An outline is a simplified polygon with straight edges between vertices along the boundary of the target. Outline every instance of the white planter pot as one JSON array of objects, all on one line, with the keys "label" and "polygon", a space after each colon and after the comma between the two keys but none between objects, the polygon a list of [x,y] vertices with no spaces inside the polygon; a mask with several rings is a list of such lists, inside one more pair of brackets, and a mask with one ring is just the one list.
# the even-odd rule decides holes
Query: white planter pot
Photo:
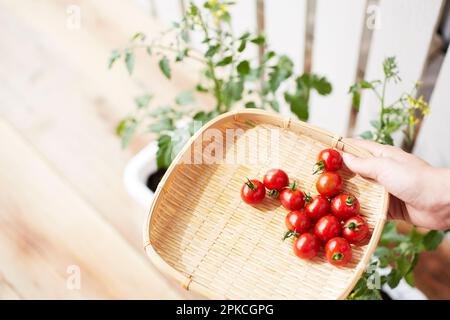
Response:
[{"label": "white planter pot", "polygon": [[[154,194],[146,185],[147,178],[153,173],[157,171],[156,161],[157,143],[156,141],[151,143],[135,155],[129,162],[125,168],[123,179],[127,192],[144,208],[149,208]],[[428,298],[419,290],[411,287],[403,280],[402,280],[397,288],[391,290],[387,285],[383,286],[383,290],[395,300],[423,300]],[[382,271],[382,274],[387,274],[389,270],[388,268]]]},{"label": "white planter pot", "polygon": [[145,208],[149,208],[151,202],[154,194],[146,185],[146,181],[149,175],[157,171],[156,161],[157,141],[151,143],[144,148],[133,157],[126,166],[124,172],[123,179],[127,192],[141,205]]}]

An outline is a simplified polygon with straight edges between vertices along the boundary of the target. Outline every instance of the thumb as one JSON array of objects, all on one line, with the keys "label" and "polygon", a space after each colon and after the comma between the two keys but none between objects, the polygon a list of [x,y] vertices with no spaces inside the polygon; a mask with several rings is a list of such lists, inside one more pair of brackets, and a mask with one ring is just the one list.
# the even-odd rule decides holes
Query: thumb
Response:
[{"label": "thumb", "polygon": [[360,158],[348,153],[343,152],[343,158],[344,162],[349,169],[353,172],[372,179],[378,181],[383,169],[385,166],[386,159],[384,158],[373,157],[365,158]]}]

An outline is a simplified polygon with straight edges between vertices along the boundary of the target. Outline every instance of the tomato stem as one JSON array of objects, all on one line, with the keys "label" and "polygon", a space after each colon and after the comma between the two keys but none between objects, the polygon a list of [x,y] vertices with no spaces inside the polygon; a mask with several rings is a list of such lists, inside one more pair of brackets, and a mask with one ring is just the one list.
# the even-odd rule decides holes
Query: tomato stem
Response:
[{"label": "tomato stem", "polygon": [[284,235],[283,240],[283,241],[287,239],[288,238],[294,237],[297,238],[300,234],[296,232],[291,230],[287,230]]},{"label": "tomato stem", "polygon": [[316,173],[320,173],[325,169],[325,165],[323,160],[318,161],[314,166],[313,169],[313,175],[318,174]]},{"label": "tomato stem", "polygon": [[276,199],[279,197],[279,191],[277,189],[273,189],[271,190],[270,190],[267,192],[268,196],[269,196]]},{"label": "tomato stem", "polygon": [[336,253],[332,256],[332,260],[334,261],[337,261],[342,260],[344,256],[343,255],[342,253]]},{"label": "tomato stem", "polygon": [[288,188],[289,190],[293,190],[293,191],[297,189],[296,180],[294,180],[290,186]]},{"label": "tomato stem", "polygon": [[250,189],[251,190],[253,191],[257,189],[256,185],[252,183],[250,179],[248,178],[247,177],[247,182],[245,183]]},{"label": "tomato stem", "polygon": [[348,198],[347,196],[346,203],[348,206],[353,206],[354,202],[354,197],[350,196]]},{"label": "tomato stem", "polygon": [[305,197],[305,201],[306,203],[310,203],[312,200],[312,199],[311,195],[305,192],[304,193]]}]

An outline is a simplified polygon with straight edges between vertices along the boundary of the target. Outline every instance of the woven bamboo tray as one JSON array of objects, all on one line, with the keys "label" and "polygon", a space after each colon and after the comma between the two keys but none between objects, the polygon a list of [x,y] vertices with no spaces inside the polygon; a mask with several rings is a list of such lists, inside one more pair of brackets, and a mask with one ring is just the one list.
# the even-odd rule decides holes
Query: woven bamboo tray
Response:
[{"label": "woven bamboo tray", "polygon": [[[385,221],[388,204],[388,194],[383,187],[374,182],[353,174],[345,168],[340,172],[344,180],[344,190],[357,196],[361,204],[361,213],[368,221],[372,236],[366,245],[353,247],[353,260],[347,267],[336,267],[326,262],[323,252],[310,261],[299,259],[294,255],[291,240],[281,241],[282,236],[285,231],[284,219],[287,212],[277,201],[267,197],[262,204],[253,207],[243,203],[240,197],[240,189],[246,177],[262,179],[265,171],[273,167],[284,168],[291,179],[297,179],[301,190],[317,194],[314,186],[317,177],[311,174],[318,152],[323,148],[332,147],[360,156],[367,155],[367,151],[362,150],[336,135],[303,122],[286,119],[278,115],[258,110],[247,110],[221,115],[208,123],[194,135],[173,162],[158,186],[144,229],[144,246],[149,257],[159,270],[185,288],[206,298],[219,299],[342,299],[346,297],[359,279],[376,247]],[[186,164],[185,159],[201,156],[203,150],[192,146],[208,145],[200,139],[211,141],[209,128],[226,136],[226,129],[242,129],[243,134],[232,142],[226,150],[226,155],[236,155],[240,147],[248,148],[247,138],[257,131],[277,129],[278,135],[275,140],[265,137],[259,138],[257,145],[258,150],[267,148],[270,154],[257,165],[246,158],[238,163]],[[272,164],[275,157],[279,161],[277,165]],[[203,152],[204,160],[209,157]]]}]

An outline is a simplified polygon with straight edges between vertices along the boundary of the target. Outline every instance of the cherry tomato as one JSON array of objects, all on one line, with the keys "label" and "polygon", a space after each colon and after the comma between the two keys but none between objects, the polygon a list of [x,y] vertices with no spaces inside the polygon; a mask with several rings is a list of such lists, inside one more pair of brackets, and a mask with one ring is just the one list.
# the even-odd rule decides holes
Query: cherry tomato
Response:
[{"label": "cherry tomato", "polygon": [[327,197],[331,197],[341,192],[342,190],[342,179],[340,175],[334,172],[324,172],[319,176],[317,181],[316,184],[316,188],[318,192],[322,195]]},{"label": "cherry tomato", "polygon": [[305,233],[298,237],[295,241],[293,245],[294,252],[299,258],[306,259],[311,259],[316,256],[320,249],[321,244],[317,236],[311,233]]},{"label": "cherry tomato", "polygon": [[354,196],[350,194],[339,194],[332,200],[331,205],[331,211],[335,216],[341,220],[345,220],[351,217],[359,214],[360,209],[360,205],[358,199]]},{"label": "cherry tomato", "polygon": [[351,260],[352,256],[352,250],[350,245],[347,240],[341,237],[336,237],[331,239],[326,243],[325,248],[325,254],[328,261],[332,264],[336,266],[343,266],[347,264]]},{"label": "cherry tomato", "polygon": [[329,149],[325,149],[321,151],[318,155],[317,161],[314,167],[314,171],[313,174],[324,171],[336,171],[342,168],[343,162],[342,156],[341,155],[337,150],[330,148]]},{"label": "cherry tomato", "polygon": [[331,239],[340,235],[342,231],[342,228],[340,222],[335,216],[331,215],[327,215],[319,219],[315,226],[314,231],[314,232],[319,239],[324,243],[325,243]]},{"label": "cherry tomato", "polygon": [[264,186],[263,183],[258,180],[254,179],[251,180],[247,179],[248,181],[242,186],[241,191],[241,197],[243,201],[249,204],[256,204],[262,202],[265,196],[266,191]]},{"label": "cherry tomato", "polygon": [[296,182],[294,181],[292,185],[288,188],[282,190],[279,197],[282,205],[288,210],[298,210],[304,207],[305,201],[304,197],[304,193],[300,190],[296,188]]},{"label": "cherry tomato", "polygon": [[313,220],[317,220],[326,215],[330,212],[330,203],[326,197],[321,195],[316,195],[311,198],[307,197],[306,201],[307,203],[305,207],[305,211],[309,218]]},{"label": "cherry tomato", "polygon": [[363,241],[367,236],[369,232],[369,227],[367,221],[363,217],[359,216],[355,216],[345,221],[343,228],[343,237],[351,243],[358,243]]},{"label": "cherry tomato", "polygon": [[293,235],[300,235],[304,233],[309,231],[312,225],[310,218],[306,214],[304,210],[295,210],[288,213],[285,219],[285,223],[288,230],[284,238],[285,239]]},{"label": "cherry tomato", "polygon": [[281,190],[289,185],[289,180],[288,176],[283,170],[279,169],[272,169],[268,170],[264,177],[263,182],[265,186],[274,196],[278,196],[278,195]]}]

